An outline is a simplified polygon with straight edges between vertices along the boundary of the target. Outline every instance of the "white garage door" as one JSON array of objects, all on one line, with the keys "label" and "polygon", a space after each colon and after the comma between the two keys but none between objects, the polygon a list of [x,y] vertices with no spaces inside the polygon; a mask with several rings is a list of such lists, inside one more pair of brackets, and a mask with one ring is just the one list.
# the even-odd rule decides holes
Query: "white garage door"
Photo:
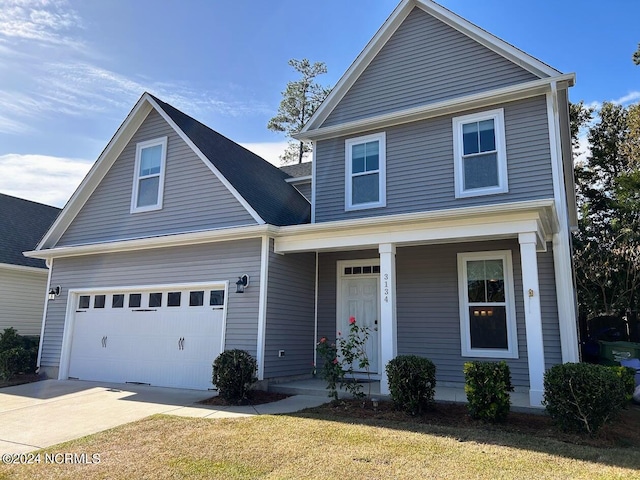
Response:
[{"label": "white garage door", "polygon": [[128,290],[83,292],[74,295],[75,306],[68,375],[71,378],[122,383],[131,382],[162,386],[199,389],[211,388],[212,362],[223,350],[225,316],[225,285],[199,285],[186,288],[146,287]]}]

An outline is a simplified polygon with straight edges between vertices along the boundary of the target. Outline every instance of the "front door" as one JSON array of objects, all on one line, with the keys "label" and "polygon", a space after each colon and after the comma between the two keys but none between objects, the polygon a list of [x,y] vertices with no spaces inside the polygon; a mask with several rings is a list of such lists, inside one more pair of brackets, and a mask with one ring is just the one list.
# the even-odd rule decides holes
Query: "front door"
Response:
[{"label": "front door", "polygon": [[[344,274],[345,270],[350,272],[357,271],[362,272],[362,268],[354,267],[340,268],[342,275],[339,275],[339,289],[340,305],[338,309],[337,329],[341,332],[343,337],[347,337],[350,329],[349,318],[354,317],[358,325],[368,328],[369,336],[366,346],[366,351],[370,366],[370,373],[379,374],[379,363],[378,359],[379,353],[379,266],[374,274],[371,265],[365,271],[372,273]],[[358,365],[354,365],[354,371],[361,371]]]}]

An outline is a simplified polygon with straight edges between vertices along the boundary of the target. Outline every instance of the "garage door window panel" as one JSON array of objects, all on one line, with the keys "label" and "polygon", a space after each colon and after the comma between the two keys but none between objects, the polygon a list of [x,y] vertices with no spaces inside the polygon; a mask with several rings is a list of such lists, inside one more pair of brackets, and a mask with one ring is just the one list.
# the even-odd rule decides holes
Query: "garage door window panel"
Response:
[{"label": "garage door window panel", "polygon": [[123,308],[124,306],[124,294],[114,294],[112,298],[112,308]]},{"label": "garage door window panel", "polygon": [[106,296],[104,295],[96,295],[94,298],[94,308],[102,309],[105,308],[105,304]]},{"label": "garage door window panel", "polygon": [[90,296],[84,295],[83,295],[79,297],[78,309],[88,309],[90,305]]},{"label": "garage door window panel", "polygon": [[170,307],[179,307],[181,303],[181,292],[170,292],[168,293],[167,302],[167,306]]},{"label": "garage door window panel", "polygon": [[160,307],[162,306],[162,293],[150,293],[149,296],[149,308]]},{"label": "garage door window panel", "polygon": [[224,290],[212,290],[210,293],[210,306],[224,306]]},{"label": "garage door window panel", "polygon": [[141,304],[141,294],[137,293],[133,293],[129,295],[129,308],[140,308]]},{"label": "garage door window panel", "polygon": [[204,291],[193,291],[191,292],[190,293],[190,299],[189,306],[203,306],[204,304]]}]

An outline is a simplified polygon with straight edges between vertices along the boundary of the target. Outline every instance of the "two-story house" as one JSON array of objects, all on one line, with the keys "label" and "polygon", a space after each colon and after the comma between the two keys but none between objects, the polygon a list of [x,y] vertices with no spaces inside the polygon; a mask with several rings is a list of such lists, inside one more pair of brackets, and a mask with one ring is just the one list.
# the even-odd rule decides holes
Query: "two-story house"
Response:
[{"label": "two-story house", "polygon": [[429,0],[402,0],[297,137],[314,141],[312,171],[283,172],[156,97],[144,93],[31,257],[48,259],[51,289],[60,286],[60,296],[48,303],[39,367],[50,376],[209,389],[212,359],[223,349],[244,348],[257,357],[260,380],[274,381],[310,375],[317,339],[347,332],[351,315],[371,332],[368,349],[373,375],[388,394],[385,364],[398,354],[417,354],[435,361],[439,384],[462,385],[464,362],[472,359],[507,360],[516,386],[529,391],[531,405],[541,405],[544,371],[556,363],[579,360],[569,231],[576,223],[567,93],[575,75],[563,74]]}]

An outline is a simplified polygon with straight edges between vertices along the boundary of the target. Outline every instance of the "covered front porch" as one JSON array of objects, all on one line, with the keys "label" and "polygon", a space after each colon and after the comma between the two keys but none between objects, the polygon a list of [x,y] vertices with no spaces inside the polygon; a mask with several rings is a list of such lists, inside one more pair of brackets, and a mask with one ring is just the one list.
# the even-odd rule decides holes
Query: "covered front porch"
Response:
[{"label": "covered front porch", "polygon": [[367,351],[372,363],[371,374],[381,395],[389,395],[389,386],[384,366],[398,355],[413,354],[430,358],[436,365],[440,400],[463,401],[463,363],[473,360],[506,360],[519,395],[526,395],[526,406],[540,406],[543,398],[543,376],[546,369],[557,363],[578,360],[571,273],[562,264],[565,254],[553,228],[557,222],[552,202],[537,201],[503,205],[498,208],[478,207],[442,212],[433,212],[315,224],[297,232],[298,227],[284,227],[274,245],[275,253],[317,252],[315,328],[316,341],[324,336],[330,340],[348,331],[348,318],[353,316],[372,333]]}]

